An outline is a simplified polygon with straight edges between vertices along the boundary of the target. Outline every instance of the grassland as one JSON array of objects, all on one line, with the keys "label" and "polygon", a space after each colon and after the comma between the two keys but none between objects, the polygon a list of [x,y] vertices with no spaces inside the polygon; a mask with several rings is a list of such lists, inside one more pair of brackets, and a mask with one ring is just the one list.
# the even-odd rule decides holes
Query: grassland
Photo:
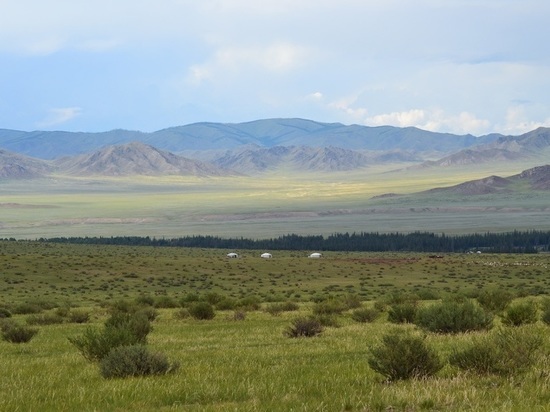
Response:
[{"label": "grassland", "polygon": [[201,234],[263,238],[291,233],[306,234],[327,234],[358,231],[394,232],[425,231],[455,233],[539,229],[550,230],[550,222],[547,218],[550,193],[521,190],[513,194],[481,196],[444,196],[428,195],[377,199],[373,197],[388,193],[408,194],[436,187],[448,186],[493,174],[509,175],[520,170],[510,170],[501,165],[491,169],[471,168],[467,169],[424,170],[388,173],[388,169],[369,169],[352,173],[314,174],[268,174],[258,177],[215,178],[207,179],[173,177],[155,178],[81,179],[60,177],[56,179],[20,182],[0,182],[1,199],[0,237],[24,239],[63,236],[108,236],[127,235],[173,237]]},{"label": "grassland", "polygon": [[[284,336],[283,332],[294,317],[311,313],[312,301],[321,297],[356,295],[368,306],[394,292],[412,292],[433,298],[460,293],[471,295],[483,289],[500,288],[514,293],[517,299],[542,299],[550,294],[549,255],[464,255],[452,254],[436,257],[418,254],[328,253],[321,259],[307,259],[307,252],[276,252],[272,260],[259,259],[259,252],[243,252],[240,259],[226,259],[224,250],[68,245],[27,242],[0,242],[0,305],[12,308],[25,304],[78,307],[91,312],[91,325],[98,328],[108,315],[109,304],[122,299],[129,300],[145,295],[160,301],[179,301],[190,293],[202,295],[213,292],[235,299],[257,296],[263,303],[261,309],[247,312],[245,320],[233,321],[232,311],[218,311],[214,320],[204,321],[176,318],[177,308],[159,308],[149,339],[150,347],[181,363],[179,371],[165,376],[107,380],[100,376],[97,366],[86,361],[67,339],[79,335],[89,326],[65,323],[40,326],[38,335],[28,344],[16,344],[0,341],[2,372],[0,380],[0,410],[5,411],[127,411],[429,411],[548,411],[550,402],[550,329],[540,321],[525,328],[544,335],[544,345],[538,362],[526,372],[509,376],[479,375],[461,371],[447,364],[434,378],[389,383],[370,369],[367,362],[370,349],[379,342],[381,335],[394,328],[415,329],[414,325],[391,325],[384,315],[372,324],[355,323],[347,311],[338,316],[339,327],[328,327],[319,337],[294,339]],[[453,335],[428,334],[427,339],[445,360],[454,349],[466,344],[484,332]],[[300,310],[273,316],[264,310],[270,301],[297,301]],[[18,314],[13,317],[23,323],[32,315]]]}]

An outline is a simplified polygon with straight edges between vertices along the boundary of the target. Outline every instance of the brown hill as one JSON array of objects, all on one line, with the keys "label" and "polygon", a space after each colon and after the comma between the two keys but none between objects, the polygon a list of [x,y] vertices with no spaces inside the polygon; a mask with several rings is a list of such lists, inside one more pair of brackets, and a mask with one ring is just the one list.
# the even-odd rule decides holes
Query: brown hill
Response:
[{"label": "brown hill", "polygon": [[518,175],[512,177],[516,179],[528,180],[530,184],[533,189],[542,190],[550,190],[550,165],[545,165],[532,168],[524,171]]},{"label": "brown hill", "polygon": [[52,171],[52,166],[46,161],[29,157],[15,153],[0,149],[0,179],[26,179],[43,177]]},{"label": "brown hill", "polygon": [[55,163],[61,173],[84,176],[88,175],[119,176],[144,175],[150,176],[171,175],[206,176],[220,176],[230,174],[235,174],[221,169],[211,164],[189,159],[167,152],[159,150],[151,146],[138,142],[121,145],[109,146],[89,154],[59,159]]}]

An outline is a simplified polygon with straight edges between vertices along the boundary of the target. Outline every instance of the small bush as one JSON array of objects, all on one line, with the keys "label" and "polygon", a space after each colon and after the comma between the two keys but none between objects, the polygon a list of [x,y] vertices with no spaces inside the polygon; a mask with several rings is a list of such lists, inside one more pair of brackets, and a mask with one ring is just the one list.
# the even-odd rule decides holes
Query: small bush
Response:
[{"label": "small bush", "polygon": [[12,314],[10,310],[4,307],[0,307],[0,319],[11,318],[12,316]]},{"label": "small bush", "polygon": [[190,317],[191,316],[188,309],[186,308],[181,308],[173,313],[173,317],[176,319],[186,319]]},{"label": "small bush", "polygon": [[13,343],[27,343],[38,333],[38,329],[25,326],[9,320],[4,320],[1,325],[1,331],[3,340]]},{"label": "small bush", "polygon": [[135,300],[136,304],[140,306],[154,306],[155,302],[155,298],[153,296],[149,295],[139,295]]},{"label": "small bush", "polygon": [[313,308],[313,313],[317,315],[333,315],[340,314],[348,309],[348,307],[345,302],[344,302],[339,299],[333,298],[334,299],[329,299],[315,304]]},{"label": "small bush", "polygon": [[517,303],[510,306],[506,309],[503,315],[502,320],[505,325],[512,326],[518,326],[527,324],[531,324],[536,322],[538,318],[538,308],[536,302],[530,300],[523,302]]},{"label": "small bush", "polygon": [[215,308],[218,310],[233,310],[236,306],[236,302],[233,298],[225,297],[215,304]]},{"label": "small bush", "polygon": [[139,345],[132,346],[123,346],[112,349],[106,356],[101,359],[100,366],[101,375],[105,378],[120,378],[127,377],[165,374],[174,371],[178,368],[178,364],[171,364],[165,355],[158,353],[150,353],[145,346]]},{"label": "small bush", "polygon": [[259,310],[261,307],[261,302],[259,298],[255,296],[249,296],[239,300],[236,304],[236,308],[239,308],[244,310],[251,311]]},{"label": "small bush", "polygon": [[462,302],[458,302],[453,300],[448,300],[420,309],[417,314],[415,321],[416,324],[429,331],[439,333],[457,333],[488,329],[492,327],[493,316],[474,303],[468,300]]},{"label": "small bush", "polygon": [[99,330],[95,328],[87,328],[83,335],[77,337],[69,338],[69,340],[81,353],[88,361],[99,361],[105,357],[112,349],[122,346],[128,346],[140,344],[145,344],[147,335],[151,330],[150,323],[144,314],[136,313],[125,313],[119,312],[114,314],[105,322],[105,326],[103,330]]},{"label": "small bush", "polygon": [[35,314],[40,313],[44,310],[40,305],[32,303],[20,303],[13,308],[12,313],[17,314]]},{"label": "small bush", "polygon": [[295,319],[289,327],[285,330],[284,335],[290,337],[294,338],[303,337],[313,337],[318,335],[323,332],[324,328],[320,322],[316,319],[309,317],[300,317]]},{"label": "small bush", "polygon": [[449,360],[451,364],[465,370],[481,374],[491,374],[508,375],[525,371],[536,362],[539,351],[543,344],[544,340],[539,332],[533,329],[519,328],[504,328],[493,334],[480,337],[476,339],[464,349],[454,351]]},{"label": "small bush", "polygon": [[246,318],[246,312],[242,310],[237,310],[233,312],[233,314],[228,317],[229,320],[236,321],[244,321]]},{"label": "small bush", "polygon": [[349,293],[351,294],[347,294],[343,299],[343,302],[347,308],[348,309],[354,309],[359,308],[362,304],[360,297],[358,295]]},{"label": "small bush", "polygon": [[44,325],[59,324],[63,323],[65,319],[57,314],[53,313],[45,313],[41,314],[37,314],[28,316],[26,320],[27,324],[32,325]]},{"label": "small bush", "polygon": [[415,319],[417,311],[417,305],[416,301],[407,301],[402,303],[396,303],[390,306],[388,313],[388,320],[393,323],[413,323]]},{"label": "small bush", "polygon": [[272,314],[270,315],[276,316],[284,312],[292,311],[296,311],[299,309],[299,305],[297,303],[288,301],[289,302],[284,302],[274,303],[267,305],[265,309],[266,312]]},{"label": "small bush", "polygon": [[179,303],[171,297],[169,296],[160,296],[155,299],[153,306],[156,308],[175,308],[179,307]]},{"label": "small bush", "polygon": [[331,327],[336,328],[340,327],[340,324],[336,315],[332,314],[317,314],[312,316],[312,318],[319,322],[323,327]]},{"label": "small bush", "polygon": [[490,311],[494,313],[498,313],[502,311],[512,302],[513,296],[510,292],[500,289],[493,290],[485,290],[481,292],[476,298],[479,304],[486,310]]},{"label": "small bush", "polygon": [[201,301],[193,304],[189,306],[188,310],[190,315],[194,318],[200,320],[212,320],[215,316],[215,312],[213,306],[207,302]]},{"label": "small bush", "polygon": [[543,309],[542,317],[542,320],[545,324],[550,325],[550,306],[549,306]]},{"label": "small bush", "polygon": [[73,310],[75,311],[70,311],[68,317],[68,321],[71,323],[76,323],[80,324],[89,322],[90,316],[89,312],[82,310]]},{"label": "small bush", "polygon": [[354,321],[364,323],[369,323],[374,321],[380,316],[380,312],[374,308],[358,308],[353,311],[351,316]]},{"label": "small bush", "polygon": [[399,330],[395,330],[382,337],[382,341],[380,345],[372,349],[368,362],[371,368],[391,381],[398,380],[404,380],[412,378],[422,378],[431,376],[437,373],[444,366],[435,350],[428,346],[425,341],[425,337]]}]

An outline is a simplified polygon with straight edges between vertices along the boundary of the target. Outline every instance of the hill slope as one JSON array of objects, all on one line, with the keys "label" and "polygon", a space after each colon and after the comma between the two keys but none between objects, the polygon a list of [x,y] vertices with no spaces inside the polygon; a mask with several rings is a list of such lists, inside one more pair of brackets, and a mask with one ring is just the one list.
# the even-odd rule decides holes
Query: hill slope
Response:
[{"label": "hill slope", "polygon": [[42,177],[50,173],[53,169],[52,165],[43,160],[37,159],[0,149],[0,179],[25,179]]},{"label": "hill slope", "polygon": [[171,153],[159,150],[151,146],[138,142],[133,142],[129,144],[110,146],[89,154],[59,159],[55,163],[59,172],[71,175],[78,175],[82,176],[91,175],[116,176],[145,175],[153,176],[166,175],[218,176],[228,174],[228,172],[210,164],[178,156]]}]

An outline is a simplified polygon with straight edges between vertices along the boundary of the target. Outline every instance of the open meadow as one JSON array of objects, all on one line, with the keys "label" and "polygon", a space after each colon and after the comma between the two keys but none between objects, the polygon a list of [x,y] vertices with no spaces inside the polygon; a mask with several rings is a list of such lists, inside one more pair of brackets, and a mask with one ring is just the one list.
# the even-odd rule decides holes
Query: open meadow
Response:
[{"label": "open meadow", "polygon": [[548,191],[536,191],[520,188],[512,193],[469,196],[457,195],[418,194],[402,197],[386,196],[393,193],[408,195],[437,187],[446,187],[495,174],[506,176],[521,171],[521,165],[508,166],[496,164],[491,167],[447,168],[443,170],[423,170],[391,171],[391,166],[343,173],[275,173],[252,177],[195,178],[191,177],[69,178],[61,176],[57,178],[25,181],[0,181],[0,238],[34,239],[64,236],[133,236],[178,237],[198,234],[230,237],[267,238],[291,233],[323,235],[348,232],[402,232],[427,231],[441,233],[503,232],[518,229],[550,230],[549,210],[550,198]]},{"label": "open meadow", "polygon": [[[549,254],[526,255],[374,253],[326,252],[321,259],[308,259],[309,251],[277,251],[271,259],[260,259],[260,251],[239,251],[238,259],[227,259],[228,250],[55,244],[19,241],[2,241],[0,249],[0,325],[16,324],[38,330],[26,344],[0,340],[3,370],[0,380],[0,411],[84,411],[170,411],[398,411],[550,411],[550,301]],[[147,349],[164,354],[180,367],[158,375],[121,378],[103,378],[104,364],[87,360],[74,341],[92,331],[104,330],[116,311],[127,313],[137,309],[148,312],[152,328],[147,337]],[[413,334],[437,354],[439,365],[429,376],[391,380],[370,362],[386,336],[395,332],[399,337]],[[510,299],[505,308],[493,306],[482,327],[464,331],[433,331],[419,321],[421,312],[445,302],[454,307],[490,307],[482,293],[494,291]],[[465,367],[454,355],[483,339],[497,339],[504,336],[508,346],[497,347],[517,363],[490,358],[499,364],[492,369],[482,362],[485,368]],[[298,319],[315,320],[321,327],[313,337],[294,337],[290,332]],[[401,309],[414,307],[418,317],[407,320],[395,318]],[[213,316],[196,317],[194,309],[203,304],[213,308]],[[518,310],[530,314],[516,323]],[[410,361],[404,355],[398,359],[402,365]]]}]

